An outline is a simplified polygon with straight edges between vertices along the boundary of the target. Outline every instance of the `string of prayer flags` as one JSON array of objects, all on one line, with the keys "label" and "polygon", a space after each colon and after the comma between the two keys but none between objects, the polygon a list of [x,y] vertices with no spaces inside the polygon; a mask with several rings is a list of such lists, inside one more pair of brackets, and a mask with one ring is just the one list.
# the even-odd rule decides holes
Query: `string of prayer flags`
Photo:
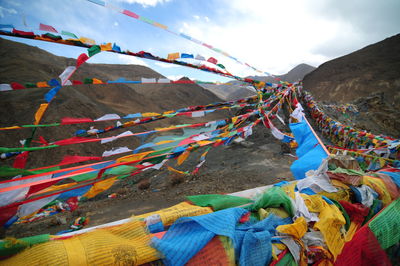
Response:
[{"label": "string of prayer flags", "polygon": [[41,31],[45,31],[57,33],[59,32],[53,27],[49,25],[47,25],[41,23],[39,24],[39,28]]}]

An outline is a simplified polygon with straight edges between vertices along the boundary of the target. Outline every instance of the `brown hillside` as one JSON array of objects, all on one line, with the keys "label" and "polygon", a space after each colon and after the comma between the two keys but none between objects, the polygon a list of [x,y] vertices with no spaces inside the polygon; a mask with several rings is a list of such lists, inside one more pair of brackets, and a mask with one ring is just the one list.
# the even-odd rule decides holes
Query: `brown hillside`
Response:
[{"label": "brown hillside", "polygon": [[375,44],[370,45],[364,48],[345,56],[326,62],[305,77],[303,81],[305,89],[309,90],[317,100],[348,102],[355,100],[360,97],[365,97],[378,92],[383,92],[386,99],[392,104],[400,105],[400,33]]},{"label": "brown hillside", "polygon": [[[221,100],[212,93],[195,84],[104,84],[100,85],[89,85],[67,86],[61,89],[44,116],[41,123],[48,123],[59,122],[64,117],[87,117],[95,119],[107,113],[116,113],[120,115],[141,112],[160,112],[177,109],[189,106],[213,103]],[[0,83],[8,83],[14,81],[23,83],[49,80],[58,76],[66,66],[76,64],[74,59],[55,56],[38,48],[6,40],[0,39],[2,58],[1,62]],[[44,95],[50,88],[36,88],[23,90],[1,92],[0,103],[0,126],[32,124],[35,113],[40,104],[44,102]],[[28,167],[32,168],[59,162],[66,153],[72,154],[101,156],[102,152],[113,147],[125,146],[134,149],[139,142],[139,138],[129,137],[109,145],[93,144],[73,145],[44,152],[38,151],[30,156]],[[152,78],[158,78],[164,76],[146,67],[134,65],[118,65],[84,64],[71,79],[81,80],[87,77],[96,77],[104,80],[115,79],[122,77],[129,79],[137,79],[141,77]],[[71,137],[77,129],[88,129],[89,124],[45,128],[39,128],[35,137],[42,136],[49,142]],[[222,112],[215,112],[202,119],[193,119],[185,117],[167,119],[137,127],[125,129],[135,132],[151,129],[155,127],[225,118]],[[3,131],[0,140],[0,147],[20,147],[19,140],[27,138],[32,130],[29,129],[11,131]],[[115,121],[95,123],[96,128],[102,128],[113,125]],[[118,132],[108,133],[114,135],[121,133],[123,129]]]}]

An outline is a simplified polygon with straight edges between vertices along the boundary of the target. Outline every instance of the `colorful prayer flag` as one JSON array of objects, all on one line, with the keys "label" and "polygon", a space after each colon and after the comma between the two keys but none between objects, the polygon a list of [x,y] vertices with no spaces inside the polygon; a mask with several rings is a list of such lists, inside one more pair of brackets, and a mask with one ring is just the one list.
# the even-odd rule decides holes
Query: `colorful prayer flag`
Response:
[{"label": "colorful prayer flag", "polygon": [[40,23],[39,28],[42,31],[47,31],[57,33],[59,32],[53,27],[49,25],[47,25]]},{"label": "colorful prayer flag", "polygon": [[178,51],[177,53],[173,53],[169,54],[168,55],[167,59],[170,60],[175,60],[180,58],[180,55]]},{"label": "colorful prayer flag", "polygon": [[78,37],[74,34],[70,32],[64,31],[62,30],[61,34],[67,36],[71,37],[75,39],[78,39]]}]

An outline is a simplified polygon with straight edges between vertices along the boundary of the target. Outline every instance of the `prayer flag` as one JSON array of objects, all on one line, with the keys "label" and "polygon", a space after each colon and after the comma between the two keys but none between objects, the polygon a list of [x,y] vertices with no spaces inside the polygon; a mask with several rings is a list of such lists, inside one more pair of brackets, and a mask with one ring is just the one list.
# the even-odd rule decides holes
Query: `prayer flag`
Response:
[{"label": "prayer flag", "polygon": [[59,32],[53,27],[49,25],[47,25],[40,23],[39,28],[42,31],[47,31],[57,33]]},{"label": "prayer flag", "polygon": [[121,52],[121,50],[119,46],[114,43],[112,49],[112,50],[117,52]]},{"label": "prayer flag", "polygon": [[88,48],[89,57],[91,57],[96,54],[101,52],[101,49],[99,45],[93,45],[92,47]]},{"label": "prayer flag", "polygon": [[191,54],[182,53],[181,56],[181,58],[193,58],[195,57]]},{"label": "prayer flag", "polygon": [[35,114],[35,118],[34,125],[38,125],[42,117],[48,106],[48,103],[43,103],[45,104],[41,104],[39,108]]},{"label": "prayer flag", "polygon": [[138,17],[140,16],[135,13],[128,10],[123,10],[123,11],[122,13],[126,15],[134,18],[136,19],[140,18]]},{"label": "prayer flag", "polygon": [[212,57],[211,57],[206,61],[214,64],[217,64],[218,61],[216,61],[218,60]]},{"label": "prayer flag", "polygon": [[107,44],[102,44],[100,45],[101,49],[101,51],[108,51],[112,50],[112,48],[111,43],[105,43]]},{"label": "prayer flag", "polygon": [[77,57],[76,68],[77,68],[89,59],[88,55],[85,53],[81,53],[83,54],[79,55],[78,59]]},{"label": "prayer flag", "polygon": [[196,60],[205,61],[205,57],[204,57],[199,54],[195,57]]},{"label": "prayer flag", "polygon": [[61,34],[64,35],[74,38],[74,39],[78,39],[78,37],[74,34],[70,32],[64,31],[62,31]]},{"label": "prayer flag", "polygon": [[172,53],[168,54],[168,55],[167,59],[170,60],[174,60],[180,58],[180,56],[179,52],[175,53]]}]

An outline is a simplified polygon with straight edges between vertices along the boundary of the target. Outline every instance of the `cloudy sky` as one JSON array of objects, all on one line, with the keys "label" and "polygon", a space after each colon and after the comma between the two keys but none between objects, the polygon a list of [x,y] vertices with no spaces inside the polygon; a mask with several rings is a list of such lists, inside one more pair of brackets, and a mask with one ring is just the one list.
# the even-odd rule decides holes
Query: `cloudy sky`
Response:
[{"label": "cloudy sky", "polygon": [[[219,48],[261,70],[275,74],[284,74],[299,63],[305,63],[315,66],[332,59],[347,54],[396,34],[400,33],[400,0],[274,0],[111,0],[105,1],[168,26],[172,31],[184,33]],[[59,31],[63,30],[94,39],[98,43],[115,42],[124,50],[128,49],[135,52],[143,50],[164,57],[173,52],[200,54],[206,57],[214,56],[232,73],[240,76],[255,75],[255,72],[220,54],[175,35],[112,10],[92,3],[86,0],[0,0],[0,24],[12,24],[19,30],[32,30],[40,34],[38,23],[49,24]],[[184,75],[193,78],[211,81],[226,81],[218,76],[184,68],[133,57],[103,52],[91,58],[88,62],[97,63],[143,64],[173,79]],[[30,40],[22,40],[12,39],[37,46],[55,54],[75,58],[85,50],[81,48]],[[28,27],[24,26],[24,19]]]}]

